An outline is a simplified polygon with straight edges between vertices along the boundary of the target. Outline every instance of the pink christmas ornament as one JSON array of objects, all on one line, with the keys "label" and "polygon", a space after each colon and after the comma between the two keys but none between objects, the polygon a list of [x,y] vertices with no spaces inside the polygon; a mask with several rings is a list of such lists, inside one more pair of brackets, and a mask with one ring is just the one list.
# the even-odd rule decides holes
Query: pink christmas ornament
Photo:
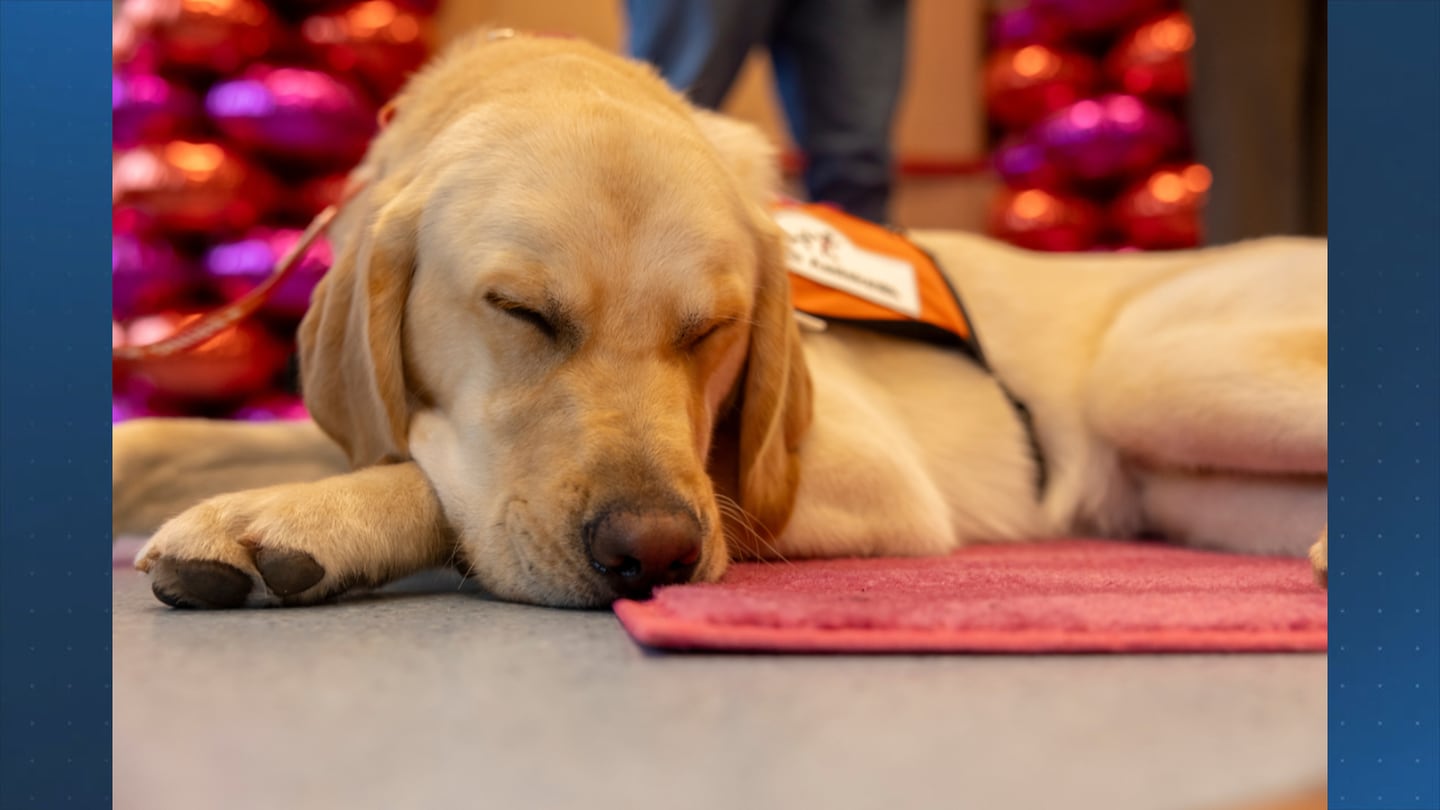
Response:
[{"label": "pink christmas ornament", "polygon": [[154,73],[140,72],[123,72],[112,74],[112,117],[113,127],[112,142],[116,148],[126,149],[145,143],[160,142],[192,133],[198,123],[199,105],[194,93],[187,88]]}]

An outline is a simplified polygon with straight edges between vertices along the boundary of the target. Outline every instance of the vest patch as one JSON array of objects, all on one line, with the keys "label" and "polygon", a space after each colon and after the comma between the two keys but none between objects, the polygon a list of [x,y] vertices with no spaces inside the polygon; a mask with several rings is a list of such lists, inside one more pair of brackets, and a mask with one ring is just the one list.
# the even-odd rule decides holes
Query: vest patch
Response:
[{"label": "vest patch", "polygon": [[824,320],[854,324],[962,348],[984,363],[978,340],[961,301],[931,256],[898,232],[845,213],[828,205],[785,202],[777,207],[774,218],[787,235],[787,267],[790,275],[793,308]]}]

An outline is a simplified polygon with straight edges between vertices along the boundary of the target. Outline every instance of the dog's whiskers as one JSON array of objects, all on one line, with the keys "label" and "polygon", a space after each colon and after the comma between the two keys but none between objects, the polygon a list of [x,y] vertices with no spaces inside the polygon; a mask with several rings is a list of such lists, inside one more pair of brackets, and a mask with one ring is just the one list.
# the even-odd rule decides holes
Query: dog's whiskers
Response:
[{"label": "dog's whiskers", "polygon": [[[768,530],[756,519],[751,515],[734,499],[720,493],[716,493],[717,505],[722,513],[731,517],[741,524],[752,539],[776,558],[787,565],[793,565],[779,550]],[[761,561],[770,562],[767,558],[761,557]]]}]

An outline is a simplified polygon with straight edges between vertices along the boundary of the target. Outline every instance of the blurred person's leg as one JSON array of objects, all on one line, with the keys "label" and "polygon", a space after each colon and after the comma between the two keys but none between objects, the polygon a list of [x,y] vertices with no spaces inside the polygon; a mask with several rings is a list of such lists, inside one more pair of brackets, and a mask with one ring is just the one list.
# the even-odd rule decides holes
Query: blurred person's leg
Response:
[{"label": "blurred person's leg", "polygon": [[792,134],[806,156],[805,185],[812,200],[830,202],[855,215],[884,223],[893,182],[892,132],[894,115],[903,83],[907,33],[907,0],[796,0],[782,18],[769,44],[776,78]]},{"label": "blurred person's leg", "polygon": [[730,90],[751,49],[769,39],[775,22],[787,4],[787,0],[626,0],[629,32],[627,50],[632,57],[654,64],[670,85],[685,92],[693,103],[711,109],[718,108]]},{"label": "blurred person's leg", "polygon": [[1223,243],[1264,235],[1324,233],[1324,180],[1324,5],[1310,0],[1188,0],[1185,5],[1195,29],[1190,117],[1198,160],[1211,167],[1215,178],[1204,214],[1206,242]]}]

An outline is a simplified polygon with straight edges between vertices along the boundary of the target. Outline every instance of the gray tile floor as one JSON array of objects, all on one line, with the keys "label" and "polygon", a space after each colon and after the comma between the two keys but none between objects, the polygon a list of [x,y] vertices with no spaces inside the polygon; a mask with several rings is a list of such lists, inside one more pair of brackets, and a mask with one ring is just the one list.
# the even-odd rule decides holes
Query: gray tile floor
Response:
[{"label": "gray tile floor", "polygon": [[1312,785],[1324,779],[1326,747],[1326,659],[1324,655],[808,657],[654,654],[635,647],[610,614],[549,610],[495,603],[437,574],[367,598],[320,608],[202,613],[173,611],[155,601],[139,574],[116,570],[114,602],[114,807],[139,810],[281,810],[287,808],[826,808],[1007,808],[1202,809]]}]

